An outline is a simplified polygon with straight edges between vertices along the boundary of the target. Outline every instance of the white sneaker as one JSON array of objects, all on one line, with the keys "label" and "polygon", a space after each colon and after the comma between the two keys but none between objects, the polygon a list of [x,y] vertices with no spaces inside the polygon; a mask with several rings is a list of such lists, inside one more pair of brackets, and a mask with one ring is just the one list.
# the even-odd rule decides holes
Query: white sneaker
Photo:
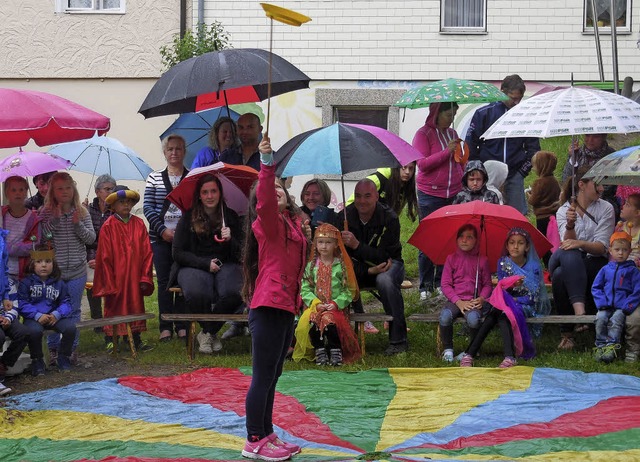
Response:
[{"label": "white sneaker", "polygon": [[213,353],[212,342],[212,338],[211,334],[200,331],[197,336],[197,340],[199,344],[199,353],[209,354]]},{"label": "white sneaker", "polygon": [[2,383],[0,381],[0,396],[4,396],[12,392],[12,389],[8,387],[7,387]]},{"label": "white sneaker", "polygon": [[443,361],[448,363],[452,363],[454,359],[454,351],[451,349],[445,349],[442,355],[442,359]]},{"label": "white sneaker", "polygon": [[420,301],[426,301],[428,296],[427,291],[423,291],[425,290],[421,291],[420,292]]},{"label": "white sneaker", "polygon": [[212,335],[210,344],[211,348],[213,352],[217,352],[221,350],[223,346],[220,339],[217,335]]}]

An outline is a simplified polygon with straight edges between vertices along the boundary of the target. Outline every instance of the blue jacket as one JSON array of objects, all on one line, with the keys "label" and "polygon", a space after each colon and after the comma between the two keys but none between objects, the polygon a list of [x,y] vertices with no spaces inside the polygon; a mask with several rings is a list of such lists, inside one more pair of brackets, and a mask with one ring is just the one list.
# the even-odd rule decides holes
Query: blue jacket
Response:
[{"label": "blue jacket", "polygon": [[481,137],[497,119],[507,112],[507,108],[503,102],[495,102],[477,109],[472,118],[465,140],[468,145],[470,153],[469,159],[485,161],[490,160],[496,160],[507,164],[509,169],[508,175],[510,179],[517,171],[525,178],[531,169],[531,159],[536,152],[540,150],[539,138],[515,138],[481,139]]},{"label": "blue jacket", "polygon": [[594,281],[592,288],[592,292],[595,304],[599,310],[608,309],[621,309],[627,315],[631,314],[637,307],[640,303],[640,271],[632,260],[628,260],[622,263],[610,262],[599,271]]},{"label": "blue jacket", "polygon": [[20,282],[18,292],[18,301],[19,311],[23,318],[37,320],[44,314],[53,314],[56,319],[66,318],[71,316],[72,309],[67,287],[66,283],[60,279],[55,280],[50,278],[44,283],[40,277],[34,274],[30,274]]}]

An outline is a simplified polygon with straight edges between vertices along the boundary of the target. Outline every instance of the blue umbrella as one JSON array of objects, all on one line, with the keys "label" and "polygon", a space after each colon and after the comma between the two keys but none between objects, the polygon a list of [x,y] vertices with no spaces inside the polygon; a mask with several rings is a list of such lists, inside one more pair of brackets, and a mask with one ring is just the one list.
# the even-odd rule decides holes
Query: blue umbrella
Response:
[{"label": "blue umbrella", "polygon": [[186,140],[186,154],[184,164],[188,166],[192,164],[196,154],[203,148],[208,146],[208,138],[209,132],[215,121],[221,117],[229,116],[236,122],[240,116],[238,113],[225,107],[220,107],[200,112],[185,113],[181,114],[160,136],[161,140],[171,134],[181,135]]},{"label": "blue umbrella", "polygon": [[88,173],[95,175],[108,174],[117,180],[144,180],[153,169],[132,150],[123,144],[118,139],[102,136],[95,136],[90,139],[59,144],[51,147],[48,151],[70,161],[72,165],[68,169]]}]

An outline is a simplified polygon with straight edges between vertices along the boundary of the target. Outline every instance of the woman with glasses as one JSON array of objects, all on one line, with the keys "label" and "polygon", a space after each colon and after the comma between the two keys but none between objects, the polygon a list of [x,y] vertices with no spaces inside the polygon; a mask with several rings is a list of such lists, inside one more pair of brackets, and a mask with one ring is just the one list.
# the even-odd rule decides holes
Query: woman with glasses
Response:
[{"label": "woman with glasses", "polygon": [[[93,271],[95,268],[95,258],[98,245],[98,241],[100,229],[104,223],[111,214],[111,212],[105,201],[107,197],[114,191],[116,184],[116,180],[108,174],[103,174],[98,177],[95,183],[95,190],[96,196],[91,203],[87,206],[91,219],[94,230],[96,234],[96,238],[93,244],[87,246],[88,281],[93,282]],[[102,311],[101,298],[92,296],[92,289],[87,289],[86,293],[90,308],[91,319],[98,319],[102,318]],[[102,328],[95,328],[96,332],[101,332]]]}]

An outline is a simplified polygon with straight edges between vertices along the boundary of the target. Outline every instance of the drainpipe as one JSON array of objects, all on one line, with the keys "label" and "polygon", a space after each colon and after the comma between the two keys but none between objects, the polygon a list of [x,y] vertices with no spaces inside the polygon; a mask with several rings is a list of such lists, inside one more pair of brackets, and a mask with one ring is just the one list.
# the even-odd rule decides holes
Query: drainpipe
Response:
[{"label": "drainpipe", "polygon": [[180,38],[184,38],[184,36],[186,32],[186,16],[187,4],[187,0],[180,0],[180,12],[179,10],[180,18]]},{"label": "drainpipe", "polygon": [[205,11],[204,4],[204,0],[198,0],[198,24],[204,24],[205,20],[204,21]]}]

